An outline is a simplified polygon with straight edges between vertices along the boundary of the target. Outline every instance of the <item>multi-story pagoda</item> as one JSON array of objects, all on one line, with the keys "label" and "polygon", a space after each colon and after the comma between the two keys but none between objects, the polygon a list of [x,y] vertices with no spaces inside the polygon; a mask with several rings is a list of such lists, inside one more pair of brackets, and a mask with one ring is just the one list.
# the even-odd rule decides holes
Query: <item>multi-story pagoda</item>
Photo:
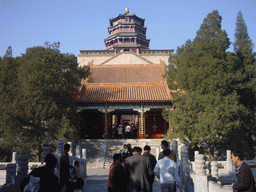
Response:
[{"label": "multi-story pagoda", "polygon": [[110,26],[108,29],[108,37],[105,41],[106,50],[113,50],[117,54],[123,51],[130,51],[135,53],[139,53],[141,49],[148,49],[150,40],[146,38],[146,27],[144,27],[144,22],[145,20],[140,18],[133,14],[133,15],[129,13],[129,9],[127,7],[126,10],[125,14],[121,14],[115,18],[111,19],[110,20]]},{"label": "multi-story pagoda", "polygon": [[144,27],[144,20],[133,14],[130,14],[127,8],[125,14],[121,14],[115,18],[110,20],[110,26],[108,29],[109,34],[107,39],[104,40],[106,47],[104,50],[81,50],[78,56],[78,62],[80,66],[90,66],[90,74],[89,78],[83,81],[79,92],[76,98],[78,106],[78,117],[81,119],[76,123],[80,128],[80,135],[84,138],[111,138],[112,134],[111,129],[113,124],[119,125],[133,122],[138,129],[138,138],[157,137],[161,137],[168,132],[170,124],[164,120],[161,113],[163,108],[172,109],[171,96],[171,91],[168,87],[167,83],[163,76],[165,72],[165,64],[168,64],[168,57],[173,53],[173,49],[149,49],[149,39],[146,39],[146,27]]}]

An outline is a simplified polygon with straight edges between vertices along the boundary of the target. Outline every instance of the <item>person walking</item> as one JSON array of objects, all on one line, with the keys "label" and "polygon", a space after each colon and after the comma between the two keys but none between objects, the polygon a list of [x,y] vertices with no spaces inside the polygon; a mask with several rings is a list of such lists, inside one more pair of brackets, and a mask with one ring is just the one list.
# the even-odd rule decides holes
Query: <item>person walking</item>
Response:
[{"label": "person walking", "polygon": [[119,162],[120,156],[120,154],[114,154],[113,158],[113,162],[110,167],[109,172],[109,177],[107,187],[108,185],[108,192],[114,192],[114,184],[113,186],[114,172],[115,168]]},{"label": "person walking", "polygon": [[[164,149],[169,149],[168,146],[168,142],[166,140],[162,140],[161,143],[161,147],[164,151]],[[177,159],[175,151],[171,150],[171,159],[176,162],[177,162]],[[164,156],[163,151],[162,150],[159,154],[158,159],[159,160],[165,157]]]},{"label": "person walking", "polygon": [[[154,168],[157,162],[155,156],[154,155],[150,153],[151,149],[152,148],[148,145],[145,145],[144,147],[144,151],[143,156],[147,156],[149,159],[151,164],[152,164],[154,170]],[[155,175],[153,175],[151,179],[151,184],[153,185],[155,177]]]},{"label": "person walking", "polygon": [[123,128],[122,124],[120,124],[117,130],[118,132],[118,138],[121,139],[123,138]]},{"label": "person walking", "polygon": [[153,167],[148,157],[144,156],[141,155],[142,151],[143,150],[139,147],[134,147],[133,150],[133,155],[128,157],[125,159],[126,169],[127,172],[129,177],[128,182],[127,191],[130,192],[152,192],[152,186],[150,181],[154,173],[153,171]]},{"label": "person walking", "polygon": [[236,170],[236,178],[234,183],[232,183],[232,187],[234,191],[240,192],[244,191],[251,192],[256,192],[255,185],[255,181],[252,173],[250,168],[249,167],[243,160],[244,159],[243,154],[240,150],[234,150],[231,155],[231,158],[234,163],[238,166]]},{"label": "person walking", "polygon": [[137,129],[135,125],[134,124],[133,122],[132,124],[131,128],[132,126],[131,132],[132,138],[135,139],[137,138]]},{"label": "person walking", "polygon": [[126,166],[125,163],[125,158],[123,158],[121,157],[118,164],[116,166],[114,172],[113,184],[114,190],[116,192],[123,192],[127,191],[128,178],[128,174],[127,174],[125,166]]},{"label": "person walking", "polygon": [[66,191],[69,192],[73,191],[73,185],[72,187],[70,180],[69,182],[70,177],[70,173],[69,169],[73,169],[74,167],[69,164],[69,153],[68,153],[70,149],[70,145],[69,144],[65,144],[64,147],[64,151],[62,155],[61,154],[60,163],[60,190],[62,189],[65,184],[66,188]]},{"label": "person walking", "polygon": [[130,139],[131,135],[131,127],[128,123],[125,128],[125,137],[126,139]]},{"label": "person walking", "polygon": [[171,150],[169,149],[164,149],[163,152],[164,158],[160,159],[157,163],[154,169],[154,174],[155,172],[156,177],[160,179],[160,183],[161,191],[164,192],[176,192],[176,187],[180,188],[180,179],[178,175],[178,169],[175,162],[171,159]]}]

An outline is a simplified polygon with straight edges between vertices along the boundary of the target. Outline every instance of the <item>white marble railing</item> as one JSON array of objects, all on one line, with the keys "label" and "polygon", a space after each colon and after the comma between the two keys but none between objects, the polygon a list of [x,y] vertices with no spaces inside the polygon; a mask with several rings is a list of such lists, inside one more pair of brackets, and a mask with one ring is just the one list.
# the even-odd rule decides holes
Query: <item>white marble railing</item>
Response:
[{"label": "white marble railing", "polygon": [[[17,155],[15,151],[13,154],[12,162],[0,162],[0,165],[2,165],[6,166],[6,172],[5,170],[6,178],[6,182],[4,185],[0,186],[0,191],[19,191],[19,185],[23,178],[31,171],[35,168],[41,166],[43,162],[28,162],[28,158],[27,155],[19,155],[17,160]],[[76,152],[70,151],[70,164],[71,162],[72,166],[74,161],[78,161],[80,165],[79,169],[81,177],[85,177],[87,176],[86,167],[86,149],[82,149],[80,146],[76,146]],[[57,148],[56,156],[59,162],[61,154],[63,153],[63,142],[59,142]],[[43,152],[43,157],[47,154],[51,152],[49,147],[44,147]],[[58,165],[55,173],[59,176]],[[73,149],[74,151],[74,146],[70,143],[72,151]],[[1,171],[1,174],[3,174],[3,171]]]}]

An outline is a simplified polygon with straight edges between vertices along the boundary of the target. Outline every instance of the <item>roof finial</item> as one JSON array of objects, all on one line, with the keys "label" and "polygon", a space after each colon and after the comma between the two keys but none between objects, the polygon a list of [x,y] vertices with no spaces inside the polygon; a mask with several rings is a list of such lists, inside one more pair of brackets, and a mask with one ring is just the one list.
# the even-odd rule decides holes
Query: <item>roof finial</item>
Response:
[{"label": "roof finial", "polygon": [[125,14],[129,13],[129,8],[127,6],[125,9]]}]

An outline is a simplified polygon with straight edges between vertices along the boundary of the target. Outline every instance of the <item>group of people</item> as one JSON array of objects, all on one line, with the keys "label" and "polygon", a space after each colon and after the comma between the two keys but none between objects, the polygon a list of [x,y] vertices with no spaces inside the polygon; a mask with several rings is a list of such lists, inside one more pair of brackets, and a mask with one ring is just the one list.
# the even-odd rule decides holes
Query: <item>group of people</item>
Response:
[{"label": "group of people", "polygon": [[57,159],[54,155],[50,153],[45,156],[45,164],[31,171],[27,177],[25,177],[21,183],[20,188],[22,192],[36,191],[39,192],[60,192],[65,184],[67,192],[82,192],[84,185],[84,180],[80,177],[79,166],[79,162],[77,161],[74,162],[74,166],[69,164],[69,155],[68,153],[70,149],[70,145],[65,143],[64,147],[64,151],[60,159],[60,179],[54,174],[57,163]]},{"label": "group of people", "polygon": [[159,178],[160,180],[161,191],[164,192],[174,191],[175,187],[179,187],[180,181],[178,173],[178,169],[176,165],[176,153],[168,148],[168,143],[165,139],[160,143],[163,150],[159,155],[157,162],[155,155],[150,153],[151,149],[149,145],[144,145],[144,152],[142,155],[142,148],[136,146],[132,149],[132,153],[126,156],[122,156],[122,149],[120,154],[114,154],[113,159],[114,160],[110,167],[109,174],[108,187],[108,191],[111,192],[129,191],[130,192],[152,192],[155,176]]},{"label": "group of people", "polygon": [[[160,179],[161,192],[175,192],[180,186],[180,180],[176,163],[177,160],[176,153],[168,148],[168,142],[164,139],[161,143],[161,147],[163,151],[159,153],[158,162],[154,155],[150,153],[151,147],[147,145],[144,146],[144,152],[142,155],[142,150],[139,146],[132,149],[130,144],[123,146],[127,150],[125,156],[122,149],[120,153],[114,154],[113,159],[114,160],[110,167],[109,173],[108,188],[108,192],[121,192],[125,191],[132,192],[152,192],[152,187],[154,182],[155,176]],[[29,191],[48,192],[54,192],[61,191],[64,185],[66,186],[66,192],[83,192],[84,181],[79,174],[79,162],[76,161],[73,166],[69,164],[69,155],[70,145],[65,143],[64,147],[64,151],[60,159],[60,181],[54,173],[57,163],[57,159],[54,155],[50,153],[45,156],[45,164],[31,171],[29,175],[23,179],[20,185],[21,191],[25,192]],[[237,165],[236,178],[232,184],[233,190],[239,192],[241,191],[256,192],[255,185],[255,181],[252,173],[248,165],[244,161],[243,153],[238,150],[234,150],[231,155],[232,161]]]},{"label": "group of people", "polygon": [[[134,192],[152,192],[155,177],[160,178],[160,187],[162,192],[176,192],[180,187],[180,183],[179,172],[176,164],[177,160],[176,153],[168,148],[168,143],[165,139],[161,143],[161,148],[164,150],[160,152],[158,158],[158,162],[154,155],[150,153],[151,149],[148,145],[144,146],[144,152],[142,155],[142,149],[139,147],[134,147],[128,155],[122,156],[122,149],[120,154],[114,154],[113,159],[114,160],[110,167],[109,173],[108,188],[108,192],[119,192],[123,191]],[[255,185],[255,181],[252,173],[248,165],[243,161],[244,157],[242,152],[238,150],[234,150],[231,157],[233,162],[237,165],[236,177],[232,185],[233,190],[239,192],[245,191],[252,192],[256,192]],[[128,144],[129,148],[132,147]],[[126,145],[124,148],[128,146]]]},{"label": "group of people", "polygon": [[137,138],[137,130],[136,126],[132,123],[126,124],[125,123],[123,124],[118,125],[120,126],[113,124],[112,129],[112,138],[115,139],[119,138],[120,139],[129,139],[133,138],[133,139]]}]

